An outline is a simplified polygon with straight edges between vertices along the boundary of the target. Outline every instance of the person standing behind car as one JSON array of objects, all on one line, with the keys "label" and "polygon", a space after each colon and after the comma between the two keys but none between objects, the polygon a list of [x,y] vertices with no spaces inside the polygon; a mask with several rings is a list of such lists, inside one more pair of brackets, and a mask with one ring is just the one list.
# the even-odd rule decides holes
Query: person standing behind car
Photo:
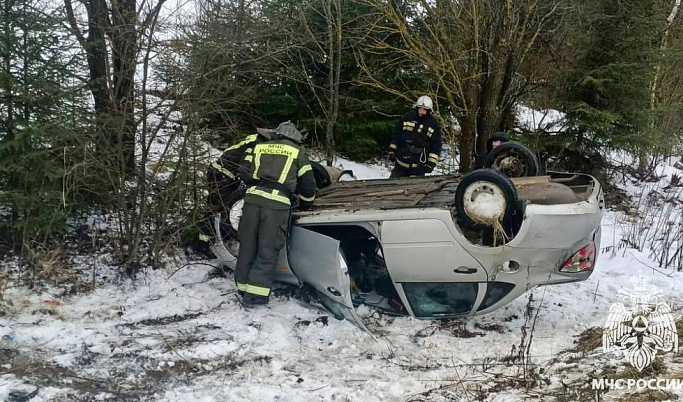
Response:
[{"label": "person standing behind car", "polygon": [[392,136],[388,153],[389,157],[395,164],[390,177],[423,176],[427,173],[431,173],[438,163],[442,147],[441,129],[433,115],[433,102],[429,96],[424,95],[418,98],[414,108],[400,119]]},{"label": "person standing behind car", "polygon": [[235,270],[235,279],[238,291],[242,296],[243,301],[247,306],[263,305],[268,303],[280,251],[285,245],[292,204],[295,200],[297,191],[299,201],[302,206],[309,206],[315,199],[316,185],[312,168],[305,153],[304,147],[299,144],[303,137],[292,122],[288,121],[279,125],[274,132],[274,138],[255,146],[252,152],[245,157],[243,164],[248,172],[244,178],[249,186],[245,194],[243,211],[238,230],[240,250]]},{"label": "person standing behind car", "polygon": [[487,147],[486,154],[480,157],[475,164],[474,169],[479,169],[484,168],[484,162],[488,154],[494,149],[503,143],[509,142],[510,140],[508,136],[505,132],[497,132],[491,136],[487,141],[486,146]]}]

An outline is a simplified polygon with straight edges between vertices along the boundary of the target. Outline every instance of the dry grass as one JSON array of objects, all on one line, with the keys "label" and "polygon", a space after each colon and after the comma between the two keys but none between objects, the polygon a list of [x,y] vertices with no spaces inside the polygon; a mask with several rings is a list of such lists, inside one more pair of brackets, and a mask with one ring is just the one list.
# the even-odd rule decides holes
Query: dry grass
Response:
[{"label": "dry grass", "polygon": [[625,221],[620,224],[624,226],[624,235],[618,247],[622,249],[632,248],[642,251],[647,251],[650,258],[657,262],[658,268],[668,268],[683,270],[683,234],[681,218],[683,212],[679,205],[680,200],[683,195],[683,189],[672,186],[662,187],[660,183],[652,185],[646,185],[641,191],[636,203],[632,205],[631,212],[625,215]]},{"label": "dry grass", "polygon": [[0,302],[4,302],[4,295],[7,285],[9,281],[9,276],[5,274],[0,273]]},{"label": "dry grass", "polygon": [[586,356],[602,346],[602,338],[604,329],[600,327],[591,327],[582,332],[574,342],[575,346],[561,352],[551,360],[554,364],[559,361],[574,362],[586,357]]},{"label": "dry grass", "polygon": [[602,341],[603,333],[604,329],[600,327],[593,327],[587,329],[579,335],[578,339],[574,343],[577,345],[569,351],[579,353],[583,356],[589,353],[602,346]]},{"label": "dry grass", "polygon": [[618,401],[629,402],[642,402],[665,401],[674,401],[678,399],[676,395],[674,394],[657,390],[648,390],[641,393],[637,393],[629,394],[618,399]]},{"label": "dry grass", "polygon": [[485,334],[480,332],[476,332],[470,331],[467,327],[467,321],[463,319],[453,319],[449,320],[442,320],[438,321],[435,325],[440,331],[450,332],[451,336],[459,338],[471,338],[479,336],[484,336]]},{"label": "dry grass", "polygon": [[24,243],[24,252],[27,258],[27,262],[33,274],[32,281],[39,280],[52,281],[58,285],[63,284],[81,284],[81,280],[77,273],[69,267],[64,256],[62,248],[58,246],[49,247],[40,245],[34,246]]},{"label": "dry grass", "polygon": [[606,374],[605,378],[608,379],[640,379],[663,378],[662,375],[666,373],[668,370],[661,358],[655,358],[654,362],[640,372],[634,367],[629,365],[622,371],[609,374]]}]

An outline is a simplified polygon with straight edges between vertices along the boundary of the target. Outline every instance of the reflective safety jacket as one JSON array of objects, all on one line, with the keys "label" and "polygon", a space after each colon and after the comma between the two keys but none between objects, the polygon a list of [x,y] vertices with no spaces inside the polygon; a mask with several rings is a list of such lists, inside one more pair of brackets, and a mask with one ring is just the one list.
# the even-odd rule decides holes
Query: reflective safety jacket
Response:
[{"label": "reflective safety jacket", "polygon": [[439,160],[442,147],[442,139],[440,126],[434,117],[430,113],[422,117],[418,116],[416,109],[403,116],[399,121],[391,138],[390,147],[390,152],[395,152],[396,164],[406,169],[423,168],[427,166],[432,169],[435,167]]},{"label": "reflective safety jacket", "polygon": [[208,168],[206,174],[209,193],[207,199],[207,205],[212,212],[219,213],[223,211],[225,207],[235,201],[235,197],[242,197],[237,191],[242,183],[238,180],[238,176],[244,176],[240,163],[244,158],[246,153],[251,151],[255,145],[266,140],[266,138],[257,134],[253,134],[248,136],[242,141],[227,148],[218,159],[212,162]]},{"label": "reflective safety jacket", "polygon": [[303,206],[314,201],[316,189],[316,185],[313,172],[303,147],[284,137],[274,139],[257,144],[245,157],[243,165],[248,173],[243,176],[249,186],[245,195],[245,201],[274,209],[289,209],[297,194]]},{"label": "reflective safety jacket", "polygon": [[211,167],[223,175],[232,180],[234,180],[239,175],[240,165],[246,154],[251,152],[254,146],[266,140],[265,138],[257,134],[253,134],[248,136],[242,141],[227,148],[219,158],[211,164]]}]

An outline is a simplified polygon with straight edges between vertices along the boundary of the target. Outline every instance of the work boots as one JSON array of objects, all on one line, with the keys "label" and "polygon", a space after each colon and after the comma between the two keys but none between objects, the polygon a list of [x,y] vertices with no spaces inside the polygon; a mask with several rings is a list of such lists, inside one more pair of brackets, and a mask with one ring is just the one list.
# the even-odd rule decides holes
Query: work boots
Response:
[{"label": "work boots", "polygon": [[249,307],[253,307],[267,305],[269,301],[269,298],[263,296],[255,295],[248,293],[243,293],[242,296],[242,300],[245,305]]}]

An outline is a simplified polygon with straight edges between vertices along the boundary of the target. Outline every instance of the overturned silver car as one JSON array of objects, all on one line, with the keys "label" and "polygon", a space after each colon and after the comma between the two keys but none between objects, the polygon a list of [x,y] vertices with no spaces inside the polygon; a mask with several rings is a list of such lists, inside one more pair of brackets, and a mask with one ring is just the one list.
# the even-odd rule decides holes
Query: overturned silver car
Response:
[{"label": "overturned silver car", "polygon": [[[362,327],[354,308],[362,303],[394,313],[432,319],[487,313],[508,303],[535,286],[586,280],[593,272],[600,240],[600,224],[604,211],[603,191],[597,180],[589,175],[548,172],[547,176],[509,178],[495,170],[483,169],[464,175],[340,182],[320,190],[313,210],[293,211],[293,222],[286,247],[280,256],[276,280],[293,285],[310,287],[323,305],[338,318],[345,318]],[[239,201],[231,206],[229,216],[216,217],[215,229],[219,235],[211,250],[227,265],[233,268],[238,248],[236,233],[241,206]]]}]

